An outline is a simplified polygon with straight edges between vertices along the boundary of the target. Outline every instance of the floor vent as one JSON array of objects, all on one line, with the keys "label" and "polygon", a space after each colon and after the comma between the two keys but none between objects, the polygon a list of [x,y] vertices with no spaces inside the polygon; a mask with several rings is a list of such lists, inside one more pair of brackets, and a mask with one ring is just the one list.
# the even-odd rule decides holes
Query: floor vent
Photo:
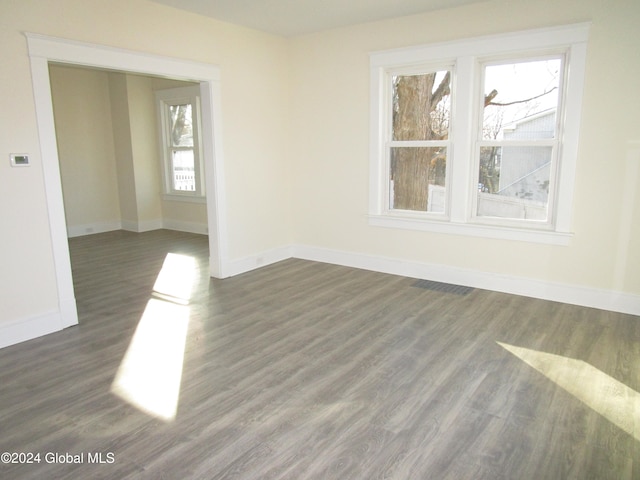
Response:
[{"label": "floor vent", "polygon": [[432,281],[428,280],[417,280],[412,286],[416,287],[430,290],[445,293],[449,293],[457,295],[466,295],[474,290],[473,288],[469,287],[445,283]]}]

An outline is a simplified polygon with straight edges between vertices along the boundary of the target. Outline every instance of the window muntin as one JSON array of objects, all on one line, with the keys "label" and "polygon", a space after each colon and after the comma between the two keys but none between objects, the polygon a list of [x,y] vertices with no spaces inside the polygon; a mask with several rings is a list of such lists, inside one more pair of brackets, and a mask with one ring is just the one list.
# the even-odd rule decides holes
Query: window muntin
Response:
[{"label": "window muntin", "polygon": [[563,75],[563,58],[556,56],[549,58],[535,58],[481,63],[482,93],[477,100],[481,105],[480,131],[476,149],[476,169],[478,189],[475,199],[474,218],[480,221],[496,221],[507,219],[514,223],[535,223],[541,225],[550,225],[552,218],[552,202],[555,190],[555,173],[557,169],[558,126]]},{"label": "window muntin", "polygon": [[451,68],[442,69],[426,68],[419,72],[403,73],[391,70],[387,72],[389,109],[387,122],[390,128],[386,149],[388,180],[388,199],[387,210],[392,211],[443,215],[446,211],[447,159],[450,144],[451,106]]}]

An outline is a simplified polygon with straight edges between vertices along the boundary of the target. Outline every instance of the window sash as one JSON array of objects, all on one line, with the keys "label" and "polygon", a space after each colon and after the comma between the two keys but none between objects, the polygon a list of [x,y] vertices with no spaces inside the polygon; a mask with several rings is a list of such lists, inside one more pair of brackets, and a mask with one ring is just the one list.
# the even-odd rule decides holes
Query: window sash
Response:
[{"label": "window sash", "polygon": [[[517,218],[505,216],[489,215],[480,215],[479,210],[479,203],[483,195],[477,188],[472,197],[471,222],[479,224],[512,227],[535,228],[543,230],[553,230],[555,222],[555,206],[557,189],[558,155],[558,141],[532,142],[494,142],[478,142],[486,145],[479,145],[476,149],[476,159],[474,163],[477,169],[475,173],[478,180],[475,185],[479,185],[480,151],[482,147],[523,147],[550,148],[549,163],[549,186],[546,198],[546,217],[542,219],[525,215],[525,218]],[[505,196],[504,201],[508,203],[520,202],[523,209],[534,208],[534,204],[512,196]]]},{"label": "window sash", "polygon": [[[478,82],[475,101],[477,112],[475,116],[474,142],[473,171],[476,181],[474,185],[480,185],[480,153],[483,147],[499,147],[503,148],[516,147],[550,147],[549,184],[546,205],[546,219],[531,218],[525,213],[522,218],[505,217],[480,214],[479,202],[482,196],[476,189],[473,193],[469,219],[471,223],[510,227],[535,228],[543,230],[554,230],[556,226],[556,199],[558,191],[557,183],[560,159],[558,155],[562,137],[566,71],[568,65],[565,48],[550,53],[546,51],[512,55],[502,55],[498,57],[486,57],[477,61]],[[553,127],[553,136],[547,138],[517,139],[513,138],[494,140],[484,138],[483,128],[485,115],[484,96],[487,89],[485,82],[486,68],[496,66],[537,62],[546,60],[559,60],[561,64],[558,81],[558,92]],[[513,197],[506,197],[505,202],[518,201]],[[522,208],[526,210],[526,202],[522,202]]]},{"label": "window sash", "polygon": [[[195,194],[197,191],[197,182],[196,167],[197,159],[194,147],[170,147],[168,152],[169,160],[169,180],[171,193],[176,194]],[[193,174],[181,173],[182,165],[177,165],[176,158],[176,152],[191,152],[191,160],[194,168],[185,170],[184,172],[193,172]],[[180,188],[180,184],[187,186],[187,188]]]},{"label": "window sash", "polygon": [[[385,118],[384,123],[385,138],[384,145],[384,161],[383,165],[384,173],[381,187],[384,194],[381,211],[384,215],[395,216],[407,216],[429,218],[435,220],[448,219],[448,215],[450,183],[450,171],[452,144],[451,140],[455,126],[453,118],[453,103],[455,96],[453,82],[455,63],[451,61],[447,61],[385,69],[384,74],[384,114]],[[394,77],[405,76],[418,76],[447,71],[451,73],[449,100],[451,104],[449,108],[448,119],[447,140],[394,140],[393,123],[393,113]],[[436,148],[438,147],[444,148],[446,152],[445,177],[445,190],[444,211],[440,212],[392,208],[391,173],[391,153],[394,148]]]},{"label": "window sash", "polygon": [[[419,141],[421,142],[393,142],[401,145],[394,145],[390,144],[386,151],[386,164],[387,180],[385,187],[385,213],[390,214],[409,215],[419,217],[438,219],[442,219],[447,218],[448,198],[448,188],[449,142],[438,141],[430,142]],[[425,193],[426,209],[422,210],[404,208],[396,206],[394,200],[394,192],[391,185],[395,185],[391,177],[392,163],[391,158],[393,148],[412,149],[410,148],[420,149],[418,148],[426,149],[439,148],[444,150],[445,154],[445,184],[443,185],[429,183],[427,191]],[[443,208],[430,209],[429,206],[433,207],[434,204],[443,203]],[[437,187],[443,187],[444,193],[440,195],[436,193],[438,191]],[[435,197],[439,198],[443,197],[441,201],[433,202]],[[437,188],[433,190],[428,188],[433,186]]]}]

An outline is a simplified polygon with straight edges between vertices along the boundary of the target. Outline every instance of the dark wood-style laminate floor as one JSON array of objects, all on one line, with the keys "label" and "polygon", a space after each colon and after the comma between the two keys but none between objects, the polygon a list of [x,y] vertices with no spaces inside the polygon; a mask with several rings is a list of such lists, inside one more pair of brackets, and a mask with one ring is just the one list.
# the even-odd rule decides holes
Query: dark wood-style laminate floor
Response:
[{"label": "dark wood-style laminate floor", "polygon": [[[226,280],[209,279],[207,237],[168,231],[135,234],[121,231],[70,239],[80,324],[64,331],[0,350],[0,452],[40,453],[40,464],[0,464],[1,479],[456,479],[640,479],[640,318],[631,316],[480,290],[448,292],[402,277],[292,259]],[[167,357],[179,352],[182,372],[175,418],[158,418],[112,392],[113,386],[140,320],[146,314],[152,331],[172,325],[172,312],[189,312],[185,349],[167,348]],[[154,286],[168,253],[180,256],[197,275],[190,301],[154,295]],[[170,315],[156,323],[145,311],[151,299]],[[143,356],[153,366],[175,372],[168,358]],[[183,337],[175,333],[160,342],[181,342]],[[183,287],[185,272],[173,275]]]}]

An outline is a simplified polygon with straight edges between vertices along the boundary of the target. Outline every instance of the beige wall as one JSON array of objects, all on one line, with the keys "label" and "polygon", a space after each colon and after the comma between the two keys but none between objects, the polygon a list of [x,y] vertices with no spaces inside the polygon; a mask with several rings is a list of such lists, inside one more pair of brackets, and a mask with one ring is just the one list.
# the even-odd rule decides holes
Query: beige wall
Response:
[{"label": "beige wall", "polygon": [[57,136],[67,225],[81,232],[102,225],[118,225],[120,221],[120,207],[115,159],[108,76],[106,72],[60,66],[50,66],[50,76]]},{"label": "beige wall", "polygon": [[195,84],[153,77],[58,65],[51,65],[50,70],[53,103],[67,224],[71,236],[116,229],[123,227],[135,231],[144,231],[165,226],[170,228],[184,226],[195,231],[206,231],[207,218],[205,205],[162,200],[161,170],[156,109],[154,91],[162,89]]},{"label": "beige wall", "polygon": [[161,224],[162,214],[160,196],[162,190],[161,183],[159,152],[155,103],[155,99],[152,87],[152,78],[136,75],[127,75],[127,99],[129,106],[129,112],[131,135],[131,145],[134,164],[134,174],[136,194],[136,204],[138,216],[138,230],[146,230],[146,225]]},{"label": "beige wall", "polygon": [[[0,5],[0,86],[5,114],[0,117],[0,216],[2,223],[0,251],[0,327],[57,310],[56,286],[29,61],[24,31],[38,33],[219,65],[222,75],[222,105],[229,254],[233,260],[294,243],[336,250],[448,266],[588,288],[615,290],[640,296],[640,208],[637,194],[640,177],[629,146],[640,140],[639,34],[640,4],[634,0],[493,0],[475,5],[289,39],[276,37],[175,10],[144,0],[59,0],[51,3],[38,0],[4,0]],[[592,21],[577,177],[574,216],[575,237],[569,247],[562,247],[376,228],[367,226],[368,170],[368,55],[370,51],[518,29],[542,27],[584,21]],[[8,158],[9,152],[30,153],[33,164],[28,168],[10,168]],[[181,25],[180,35],[168,35]]]},{"label": "beige wall", "polygon": [[121,219],[127,225],[137,225],[139,220],[138,213],[135,174],[135,160],[133,154],[133,142],[131,134],[131,116],[129,110],[129,98],[127,76],[121,73],[110,73],[108,77],[112,119],[114,144]]},{"label": "beige wall", "polygon": [[[570,285],[640,294],[640,197],[631,195],[640,187],[638,170],[626,165],[633,142],[640,142],[640,59],[636,51],[640,43],[640,2],[625,0],[603,2],[599,0],[516,0],[511,2],[495,1],[316,34],[295,39],[292,43],[292,155],[295,160],[294,220],[297,243],[344,251],[526,278]],[[581,22],[592,21],[588,51],[585,92],[573,215],[575,236],[568,247],[371,227],[367,225],[368,191],[369,52],[479,35]]]}]

